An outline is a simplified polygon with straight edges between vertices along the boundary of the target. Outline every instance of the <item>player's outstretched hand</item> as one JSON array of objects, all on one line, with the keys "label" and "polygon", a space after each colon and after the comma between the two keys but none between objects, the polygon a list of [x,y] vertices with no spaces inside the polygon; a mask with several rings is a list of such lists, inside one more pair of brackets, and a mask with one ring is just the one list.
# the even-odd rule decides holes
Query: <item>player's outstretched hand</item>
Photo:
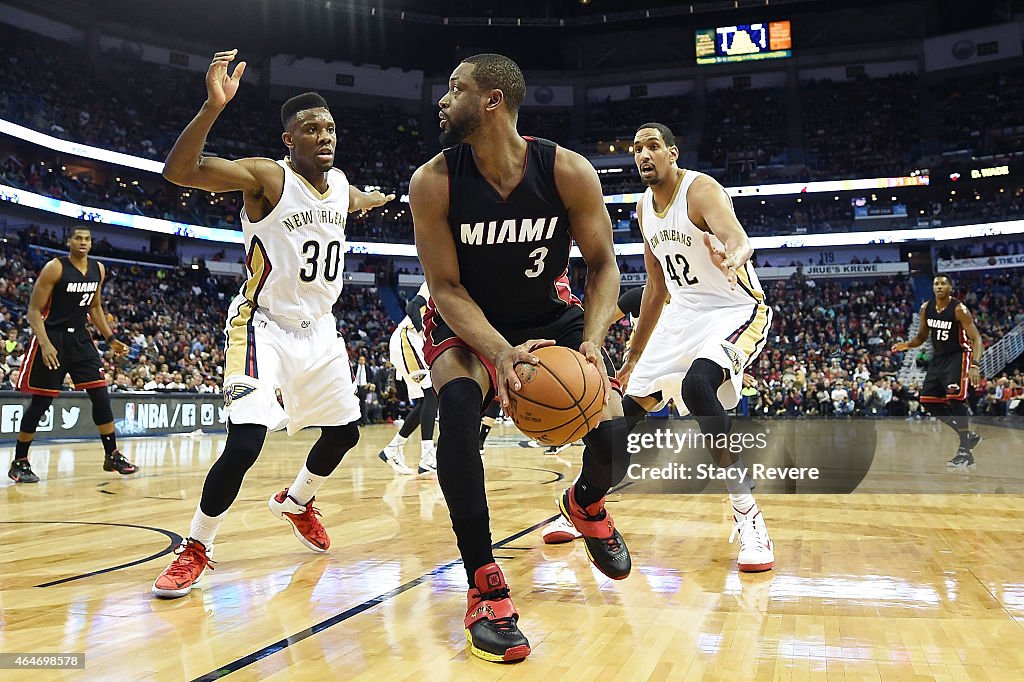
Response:
[{"label": "player's outstretched hand", "polygon": [[972,362],[969,371],[969,381],[972,387],[977,388],[981,385],[981,378],[980,367]]},{"label": "player's outstretched hand", "polygon": [[206,75],[206,83],[208,95],[207,103],[218,109],[225,107],[233,98],[237,92],[240,80],[246,68],[246,61],[239,62],[232,74],[228,75],[228,66],[236,57],[238,50],[234,49],[229,51],[218,52],[214,56]]},{"label": "player's outstretched hand", "polygon": [[507,408],[509,403],[508,396],[509,389],[516,390],[521,389],[521,382],[515,370],[516,365],[522,363],[537,364],[540,360],[531,352],[539,348],[555,345],[556,341],[548,339],[532,339],[508,349],[498,354],[495,359],[495,365],[497,386],[495,387],[498,399],[503,408]]},{"label": "player's outstretched hand", "polygon": [[731,288],[735,288],[737,281],[737,270],[740,265],[735,254],[730,254],[713,244],[709,233],[704,233],[704,242],[713,263],[717,268],[721,270],[728,280]]},{"label": "player's outstretched hand", "polygon": [[584,341],[579,348],[579,352],[585,356],[589,362],[596,366],[603,380],[604,402],[605,406],[609,403],[611,395],[611,385],[604,362],[599,349],[597,345],[590,341]]},{"label": "player's outstretched hand", "polygon": [[385,195],[379,191],[376,190],[366,195],[370,205],[360,210],[359,215],[361,217],[365,216],[371,209],[382,206],[390,201],[394,200],[395,196],[393,193]]},{"label": "player's outstretched hand", "polygon": [[128,354],[130,350],[130,347],[121,341],[116,339],[111,339],[107,344],[116,356],[124,356]]},{"label": "player's outstretched hand", "polygon": [[908,350],[911,348],[907,342],[898,342],[892,346],[892,352],[903,352]]}]

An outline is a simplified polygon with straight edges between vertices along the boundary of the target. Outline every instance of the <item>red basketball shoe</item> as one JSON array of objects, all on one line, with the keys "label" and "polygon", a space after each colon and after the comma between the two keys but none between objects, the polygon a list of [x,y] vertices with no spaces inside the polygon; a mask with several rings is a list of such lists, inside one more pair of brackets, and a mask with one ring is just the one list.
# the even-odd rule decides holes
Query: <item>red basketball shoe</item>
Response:
[{"label": "red basketball shoe", "polygon": [[177,598],[187,595],[195,585],[197,585],[206,569],[214,570],[209,564],[213,563],[208,554],[205,546],[199,541],[189,538],[175,550],[176,557],[172,562],[158,577],[152,587],[152,592],[157,596],[167,598]]},{"label": "red basketball shoe", "polygon": [[272,513],[284,520],[289,521],[292,525],[295,536],[307,547],[316,552],[326,552],[330,545],[330,540],[322,524],[317,517],[321,515],[319,510],[313,507],[314,497],[305,506],[301,505],[288,495],[288,487],[282,491],[272,496],[268,501],[268,505]]},{"label": "red basketball shoe", "polygon": [[561,512],[583,536],[588,556],[596,567],[609,578],[620,580],[628,576],[631,569],[631,560],[629,552],[620,533],[616,530],[611,516],[605,508],[605,497],[585,508],[576,503],[574,494],[575,486],[566,490],[558,501]]},{"label": "red basketball shoe", "polygon": [[531,652],[529,642],[517,626],[518,614],[510,597],[510,591],[499,567],[493,562],[477,569],[474,574],[474,587],[468,590],[468,605],[464,622],[466,636],[473,654],[485,660],[493,662],[515,662],[525,659]]}]

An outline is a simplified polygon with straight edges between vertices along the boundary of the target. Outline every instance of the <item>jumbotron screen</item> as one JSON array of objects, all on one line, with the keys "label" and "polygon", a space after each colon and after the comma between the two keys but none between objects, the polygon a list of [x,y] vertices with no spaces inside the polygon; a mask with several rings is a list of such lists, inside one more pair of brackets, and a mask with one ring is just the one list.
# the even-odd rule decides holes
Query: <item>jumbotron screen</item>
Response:
[{"label": "jumbotron screen", "polygon": [[757,23],[695,30],[696,58],[697,64],[712,64],[792,57],[791,23],[787,20],[764,23]]}]

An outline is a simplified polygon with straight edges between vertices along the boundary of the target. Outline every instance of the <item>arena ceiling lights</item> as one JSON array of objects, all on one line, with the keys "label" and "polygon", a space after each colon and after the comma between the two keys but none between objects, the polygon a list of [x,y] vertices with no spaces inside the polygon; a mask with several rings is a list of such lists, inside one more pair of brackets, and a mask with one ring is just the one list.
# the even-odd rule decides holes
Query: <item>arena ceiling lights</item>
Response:
[{"label": "arena ceiling lights", "polygon": [[[532,13],[528,7],[523,12],[521,2],[514,12],[520,16],[499,16],[493,11],[483,11],[479,14],[466,15],[465,3],[458,3],[452,12],[446,12],[449,6],[443,3],[409,0],[402,2],[360,2],[356,0],[298,0],[304,4],[318,6],[328,10],[367,17],[444,26],[547,27],[553,28],[595,25],[607,25],[689,15],[706,12],[725,12],[747,9],[763,12],[765,7],[794,4],[806,4],[823,0],[689,0],[685,2],[668,2],[653,0],[638,3],[649,7],[606,12],[602,7],[619,6],[626,3],[565,2],[561,3],[536,2]],[[549,16],[552,3],[560,8],[559,16]],[[488,3],[487,10],[492,10],[494,6]]]}]

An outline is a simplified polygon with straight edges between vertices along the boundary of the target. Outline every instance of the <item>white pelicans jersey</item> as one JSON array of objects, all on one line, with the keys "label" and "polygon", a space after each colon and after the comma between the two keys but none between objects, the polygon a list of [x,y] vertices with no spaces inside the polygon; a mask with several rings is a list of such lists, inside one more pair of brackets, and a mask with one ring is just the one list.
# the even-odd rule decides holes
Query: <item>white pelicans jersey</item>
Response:
[{"label": "white pelicans jersey", "polygon": [[344,173],[335,168],[328,170],[328,189],[323,195],[294,170],[286,159],[278,162],[284,169],[284,185],[280,200],[275,208],[259,222],[251,222],[243,209],[241,216],[245,242],[247,279],[239,292],[250,304],[281,324],[305,328],[331,311],[342,291],[346,245],[345,226],[349,208],[349,183]]},{"label": "white pelicans jersey", "polygon": [[[748,263],[737,271],[738,281],[735,289],[731,289],[727,278],[714,264],[704,242],[704,232],[692,223],[688,215],[687,191],[695,180],[704,174],[686,169],[667,207],[661,213],[654,209],[652,188],[645,191],[638,205],[638,213],[644,238],[663,270],[671,306],[692,309],[703,309],[748,304],[763,300],[764,296],[752,266]],[[722,243],[711,234],[712,243],[722,249]]]}]

